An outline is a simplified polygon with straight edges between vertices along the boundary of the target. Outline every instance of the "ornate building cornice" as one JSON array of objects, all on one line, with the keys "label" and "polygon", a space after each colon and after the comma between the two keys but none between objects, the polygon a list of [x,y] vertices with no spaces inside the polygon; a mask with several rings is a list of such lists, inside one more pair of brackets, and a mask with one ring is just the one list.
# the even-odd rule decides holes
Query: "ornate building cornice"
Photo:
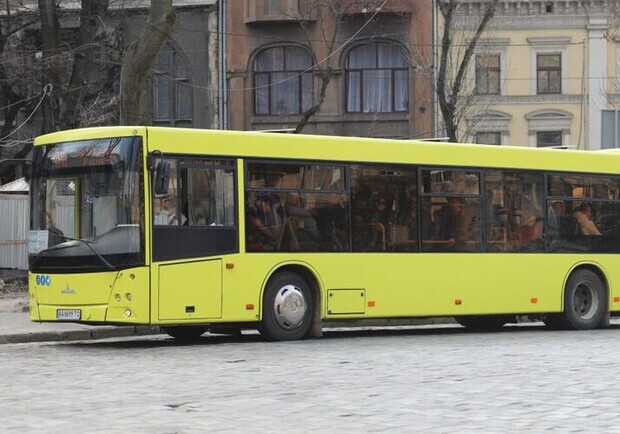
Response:
[{"label": "ornate building cornice", "polygon": [[[520,29],[561,28],[565,29],[574,28],[584,28],[588,26],[591,17],[596,16],[611,19],[614,10],[618,11],[620,7],[619,2],[602,0],[586,1],[571,0],[559,1],[543,1],[539,0],[531,1],[500,0],[494,17],[491,26],[496,29]],[[455,29],[472,29],[477,25],[489,0],[459,0],[460,5],[453,24]]]}]

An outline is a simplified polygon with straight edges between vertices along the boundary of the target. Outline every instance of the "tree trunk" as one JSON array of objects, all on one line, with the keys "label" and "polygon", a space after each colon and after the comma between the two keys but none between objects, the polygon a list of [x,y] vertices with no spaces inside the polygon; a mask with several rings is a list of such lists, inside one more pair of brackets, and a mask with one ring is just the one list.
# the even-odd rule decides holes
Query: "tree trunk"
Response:
[{"label": "tree trunk", "polygon": [[158,55],[177,25],[177,19],[172,4],[172,0],[151,1],[151,7],[148,25],[135,43],[131,45],[125,54],[122,62],[120,91],[121,95],[121,124],[126,125],[143,125],[147,123],[148,117],[146,110],[146,86],[149,72]]},{"label": "tree trunk", "polygon": [[440,3],[440,10],[444,19],[444,25],[441,46],[440,60],[437,83],[437,93],[440,110],[449,141],[458,142],[458,131],[463,111],[460,103],[463,98],[462,93],[467,71],[479,39],[487,27],[489,22],[494,16],[496,11],[498,0],[491,0],[487,7],[474,35],[469,41],[463,56],[460,60],[454,80],[450,82],[448,78],[449,71],[448,66],[450,59],[449,53],[452,48],[451,33],[453,29],[453,22],[454,14],[459,6],[457,0],[451,0]]},{"label": "tree trunk", "polygon": [[42,103],[41,108],[43,113],[42,128],[42,133],[55,131],[56,129],[53,113],[57,104],[57,99],[56,95],[60,92],[61,86],[61,82],[57,65],[59,61],[57,54],[59,53],[60,29],[58,14],[58,6],[54,0],[38,0],[38,6],[41,29],[42,53],[41,64],[43,65],[41,74],[43,84],[52,84],[55,89],[54,93],[51,98],[46,98]]},{"label": "tree trunk", "polygon": [[73,56],[72,72],[65,92],[59,106],[58,125],[61,129],[68,129],[80,126],[80,114],[84,97],[88,92],[93,70],[93,62],[99,50],[95,42],[97,29],[102,26],[104,16],[108,8],[109,0],[81,0],[80,26],[78,36],[78,43]]}]

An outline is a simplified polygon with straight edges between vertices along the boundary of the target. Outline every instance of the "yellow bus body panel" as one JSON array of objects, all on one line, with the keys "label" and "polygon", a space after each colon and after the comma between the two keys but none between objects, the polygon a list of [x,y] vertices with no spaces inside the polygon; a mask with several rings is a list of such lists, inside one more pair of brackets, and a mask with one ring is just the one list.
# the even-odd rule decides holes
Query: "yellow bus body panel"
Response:
[{"label": "yellow bus body panel", "polygon": [[[304,267],[316,281],[320,292],[320,312],[323,319],[414,317],[515,313],[524,314],[559,312],[563,310],[563,290],[570,271],[581,264],[601,269],[609,291],[609,309],[620,312],[620,260],[618,254],[480,253],[245,253],[243,212],[245,203],[243,177],[244,160],[254,158],[316,160],[466,167],[490,167],[533,170],[619,174],[620,152],[594,152],[508,147],[335,137],[144,127],[114,127],[85,129],[50,134],[36,138],[35,145],[107,137],[140,135],[145,138],[146,154],[157,151],[167,154],[238,158],[239,253],[156,263],[151,263],[151,199],[146,195],[146,266],[118,272],[54,275],[50,286],[37,285],[34,274],[30,274],[31,318],[36,321],[56,321],[57,308],[83,309],[82,322],[150,324],[177,324],[237,322],[253,323],[262,317],[262,296],[270,276],[285,267]],[[151,185],[145,168],[145,185]],[[63,292],[67,287],[76,293]]]}]

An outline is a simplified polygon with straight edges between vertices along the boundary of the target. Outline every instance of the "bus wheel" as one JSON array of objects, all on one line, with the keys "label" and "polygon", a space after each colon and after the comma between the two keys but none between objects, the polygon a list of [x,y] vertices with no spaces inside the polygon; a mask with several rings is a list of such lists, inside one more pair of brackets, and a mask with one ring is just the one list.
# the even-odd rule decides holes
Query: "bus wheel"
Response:
[{"label": "bus wheel", "polygon": [[162,326],[162,331],[172,337],[176,340],[181,341],[188,342],[197,340],[202,334],[206,332],[207,328],[203,326]]},{"label": "bus wheel", "polygon": [[565,290],[564,299],[564,312],[562,313],[563,325],[567,328],[578,330],[586,330],[595,328],[602,322],[607,312],[607,298],[605,285],[597,274],[587,269],[580,269],[573,273],[568,280]]},{"label": "bus wheel", "polygon": [[288,272],[281,272],[270,280],[265,290],[263,308],[263,319],[259,326],[259,330],[263,336],[270,340],[280,341],[300,339],[305,336],[310,326],[313,308],[313,298],[308,283],[296,273]]},{"label": "bus wheel", "polygon": [[509,323],[511,319],[505,316],[479,315],[481,316],[475,315],[477,316],[459,316],[455,317],[456,322],[461,325],[467,328],[475,330],[496,330],[502,328],[508,321]]}]

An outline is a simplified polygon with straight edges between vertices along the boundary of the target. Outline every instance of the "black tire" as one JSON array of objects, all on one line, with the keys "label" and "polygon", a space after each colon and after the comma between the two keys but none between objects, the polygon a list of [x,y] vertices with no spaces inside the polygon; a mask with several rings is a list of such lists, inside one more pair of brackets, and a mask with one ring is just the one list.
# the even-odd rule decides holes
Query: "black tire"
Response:
[{"label": "black tire", "polygon": [[562,325],[566,328],[576,330],[586,330],[593,329],[600,325],[604,320],[608,311],[608,303],[606,286],[598,275],[592,271],[585,269],[580,269],[571,274],[567,282],[564,293],[564,310],[561,315]]},{"label": "black tire", "polygon": [[270,279],[265,290],[263,301],[263,317],[259,327],[260,333],[269,340],[278,341],[297,340],[303,338],[307,333],[311,323],[313,308],[313,297],[308,283],[298,274],[291,272],[280,272]]},{"label": "black tire", "polygon": [[503,315],[499,316],[497,315],[476,315],[474,316],[460,316],[454,317],[457,323],[467,328],[474,330],[486,330],[488,331],[501,329],[506,323],[511,321],[511,318]]},{"label": "black tire", "polygon": [[162,326],[162,331],[172,337],[176,340],[184,342],[189,342],[197,340],[200,336],[206,332],[207,328],[203,326]]}]

